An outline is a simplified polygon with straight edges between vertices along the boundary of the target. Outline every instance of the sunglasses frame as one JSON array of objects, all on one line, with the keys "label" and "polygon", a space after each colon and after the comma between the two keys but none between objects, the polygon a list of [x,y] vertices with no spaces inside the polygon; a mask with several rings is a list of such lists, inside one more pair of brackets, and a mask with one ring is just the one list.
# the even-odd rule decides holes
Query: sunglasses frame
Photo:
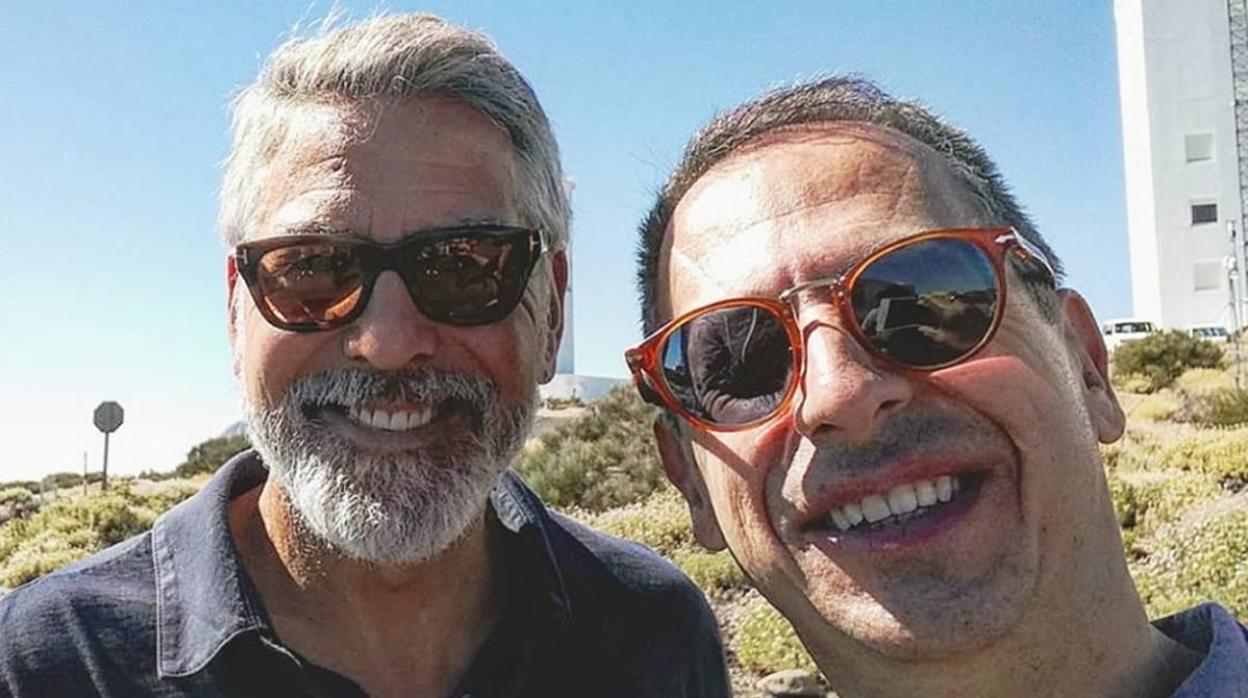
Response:
[{"label": "sunglasses frame", "polygon": [[[456,238],[514,238],[519,250],[526,242],[521,236],[527,237],[529,260],[519,298],[523,298],[523,291],[546,248],[545,237],[540,230],[533,228],[488,224],[440,228],[418,231],[395,243],[380,243],[356,236],[326,233],[300,234],[271,237],[237,244],[234,251],[234,263],[258,309],[268,323],[281,330],[304,333],[334,330],[350,324],[362,314],[368,305],[378,277],[384,271],[393,271],[400,276],[415,306],[424,314],[437,322],[454,326],[475,326],[497,322],[511,313],[519,302],[500,314],[496,313],[474,322],[450,322],[430,316],[422,301],[408,283],[399,256],[414,247],[425,247]],[[327,243],[361,249],[358,255],[361,276],[360,297],[350,311],[333,321],[293,323],[281,319],[267,301],[259,282],[260,260],[269,252],[306,243]]]},{"label": "sunglasses frame", "polygon": [[[1038,263],[1055,287],[1057,276],[1045,253],[1011,227],[976,229],[947,229],[927,231],[893,241],[855,261],[842,274],[802,282],[773,297],[742,297],[725,299],[687,311],[664,325],[624,354],[635,384],[644,401],[669,410],[703,431],[733,432],[751,429],[788,412],[798,388],[805,380],[805,348],[793,300],[802,292],[813,288],[829,287],[831,301],[835,306],[843,324],[862,347],[887,365],[911,372],[930,372],[961,363],[973,357],[993,340],[1007,305],[1006,258],[1011,253],[1023,263]],[[863,332],[850,302],[853,287],[862,273],[879,259],[900,249],[934,239],[965,240],[979,248],[991,262],[998,294],[991,324],[981,340],[972,348],[957,358],[937,365],[918,367],[900,362],[876,349]],[[794,371],[785,393],[772,411],[754,420],[739,424],[721,424],[705,421],[681,405],[663,378],[659,354],[670,336],[696,317],[728,307],[756,307],[772,313],[780,322],[790,342]]]}]

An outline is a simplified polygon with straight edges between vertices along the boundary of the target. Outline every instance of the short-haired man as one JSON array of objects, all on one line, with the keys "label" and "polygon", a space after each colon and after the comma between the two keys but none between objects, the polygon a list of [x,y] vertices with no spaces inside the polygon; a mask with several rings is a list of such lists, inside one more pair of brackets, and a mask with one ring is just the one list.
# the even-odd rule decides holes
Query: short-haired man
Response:
[{"label": "short-haired man", "polygon": [[769,93],[714,120],[695,136],[642,227],[641,282],[647,340],[626,355],[643,394],[667,409],[654,430],[667,473],[687,498],[699,540],[713,548],[728,547],[757,587],[786,615],[840,696],[1248,696],[1246,631],[1223,609],[1210,604],[1150,625],[1127,569],[1097,445],[1120,437],[1125,419],[1107,379],[1107,355],[1091,312],[1076,292],[1058,288],[1059,261],[1009,195],[994,165],[976,144],[917,105],[894,99],[862,80],[830,78]]},{"label": "short-haired man", "polygon": [[569,210],[551,129],[530,87],[483,37],[428,16],[390,16],[285,43],[238,99],[222,198],[221,226],[229,244],[230,334],[254,450],[230,462],[205,489],[158,521],[151,532],[10,593],[0,604],[0,694],[22,696],[725,696],[727,689],[716,623],[700,593],[673,567],[637,546],[606,538],[549,512],[506,467],[526,437],[535,406],[537,384],[551,376],[561,329]]}]

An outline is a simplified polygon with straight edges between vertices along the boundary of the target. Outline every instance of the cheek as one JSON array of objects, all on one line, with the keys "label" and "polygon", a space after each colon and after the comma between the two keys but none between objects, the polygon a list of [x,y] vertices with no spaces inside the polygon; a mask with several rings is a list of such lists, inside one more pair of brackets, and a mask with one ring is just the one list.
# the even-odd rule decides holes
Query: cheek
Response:
[{"label": "cheek", "polygon": [[241,348],[238,358],[244,389],[251,404],[259,408],[271,408],[281,402],[291,384],[300,377],[327,367],[321,358],[334,344],[340,333],[334,332],[305,334],[285,332],[274,329],[255,312],[245,314],[238,340]]},{"label": "cheek", "polygon": [[1076,515],[1087,507],[1099,491],[1099,452],[1077,389],[1059,367],[1028,362],[1014,355],[987,357],[931,374],[930,380],[933,385],[998,425],[1013,442],[1020,456],[1019,488],[1025,514],[1042,525]]},{"label": "cheek", "polygon": [[493,325],[465,329],[458,339],[457,353],[466,358],[471,365],[463,366],[461,370],[484,376],[496,384],[502,400],[512,403],[529,399],[535,386],[544,351],[540,336],[530,322],[504,321]]},{"label": "cheek", "polygon": [[779,576],[784,576],[791,564],[786,563],[785,547],[776,530],[769,491],[778,490],[786,471],[788,436],[792,431],[791,420],[786,418],[768,426],[743,432],[716,435],[702,434],[697,438],[699,467],[708,485],[717,520],[730,548],[754,581],[761,585],[769,585]]}]

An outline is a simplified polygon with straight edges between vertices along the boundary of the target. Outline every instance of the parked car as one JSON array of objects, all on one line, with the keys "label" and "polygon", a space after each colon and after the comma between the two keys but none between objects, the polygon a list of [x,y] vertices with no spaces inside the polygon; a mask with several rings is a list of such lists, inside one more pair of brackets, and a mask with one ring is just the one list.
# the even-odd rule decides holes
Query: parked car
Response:
[{"label": "parked car", "polygon": [[1186,331],[1192,336],[1216,343],[1228,343],[1232,341],[1232,337],[1226,328],[1221,325],[1198,325],[1189,327]]},{"label": "parked car", "polygon": [[1141,339],[1157,331],[1155,325],[1150,321],[1128,318],[1111,320],[1102,324],[1102,329],[1107,349],[1111,352],[1124,342],[1137,339]]}]

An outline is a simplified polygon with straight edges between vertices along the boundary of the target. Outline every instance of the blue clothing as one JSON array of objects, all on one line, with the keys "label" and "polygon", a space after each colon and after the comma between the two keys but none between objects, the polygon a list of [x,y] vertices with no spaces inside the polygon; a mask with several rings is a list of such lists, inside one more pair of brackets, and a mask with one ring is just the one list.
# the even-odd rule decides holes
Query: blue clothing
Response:
[{"label": "blue clothing", "polygon": [[[158,519],[152,530],[21,587],[0,599],[0,696],[71,698],[77,696],[304,696],[355,698],[366,694],[348,678],[314,664],[281,644],[233,543],[228,524],[228,501],[259,485],[268,473],[256,454],[247,451],[229,462],[205,488]],[[518,696],[721,697],[730,695],[717,623],[702,594],[673,566],[642,546],[603,536],[546,509],[518,477],[508,471],[491,494],[490,504],[503,532],[501,565],[509,594],[496,628],[470,665],[454,698],[487,698]]]},{"label": "blue clothing", "polygon": [[1248,698],[1248,629],[1242,625],[1225,609],[1217,604],[1207,603],[1155,621],[1154,625],[1171,639],[1204,656],[1202,661],[1173,694],[1171,698]]}]

